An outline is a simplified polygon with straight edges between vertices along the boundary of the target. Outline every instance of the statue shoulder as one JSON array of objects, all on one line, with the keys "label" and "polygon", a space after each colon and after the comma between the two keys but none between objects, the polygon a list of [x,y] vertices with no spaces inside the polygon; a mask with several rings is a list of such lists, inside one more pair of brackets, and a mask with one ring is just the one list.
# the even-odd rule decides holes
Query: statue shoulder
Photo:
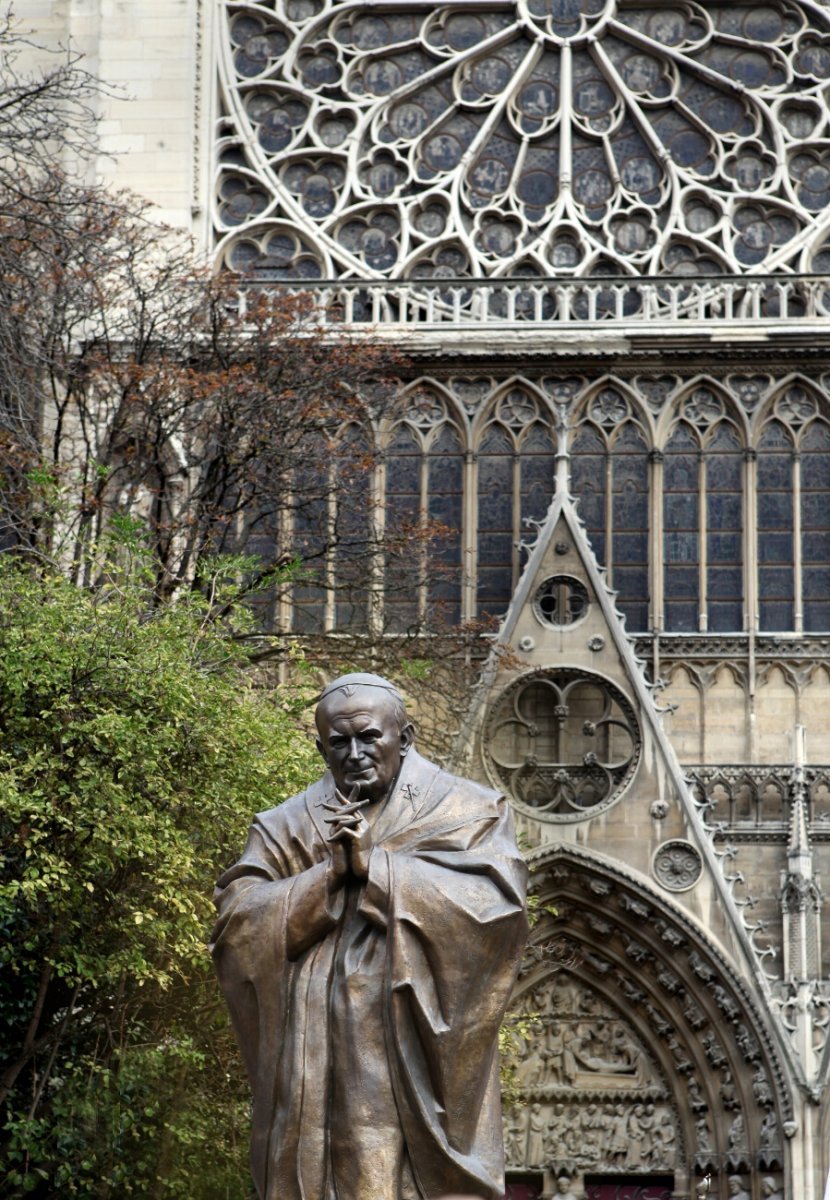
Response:
[{"label": "statue shoulder", "polygon": [[[507,799],[503,794],[480,782],[463,776],[458,776],[447,770],[440,768],[440,774],[438,782],[441,790],[458,796],[471,811],[494,811],[499,809],[503,804],[507,804]],[[423,760],[434,769],[436,765]]]},{"label": "statue shoulder", "polygon": [[265,829],[272,835],[281,830],[299,823],[303,823],[309,819],[308,806],[316,802],[323,794],[325,776],[310,785],[301,792],[287,798],[278,805],[255,814],[253,824]]},{"label": "statue shoulder", "polygon": [[504,794],[497,791],[486,785],[466,777],[451,776],[454,786],[468,797],[471,802],[482,807],[496,807],[507,800]]}]

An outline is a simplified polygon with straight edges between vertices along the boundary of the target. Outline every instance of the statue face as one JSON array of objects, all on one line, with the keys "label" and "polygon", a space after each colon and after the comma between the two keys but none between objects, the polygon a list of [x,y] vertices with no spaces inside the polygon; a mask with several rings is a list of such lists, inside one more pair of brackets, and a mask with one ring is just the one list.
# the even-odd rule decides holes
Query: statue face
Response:
[{"label": "statue face", "polygon": [[355,687],[349,697],[341,691],[334,692],[319,704],[317,712],[318,736],[317,746],[328,766],[341,793],[348,795],[357,783],[361,797],[374,801],[385,799],[397,775],[402,760],[412,743],[413,735],[411,724],[399,730],[393,698],[383,688]]}]

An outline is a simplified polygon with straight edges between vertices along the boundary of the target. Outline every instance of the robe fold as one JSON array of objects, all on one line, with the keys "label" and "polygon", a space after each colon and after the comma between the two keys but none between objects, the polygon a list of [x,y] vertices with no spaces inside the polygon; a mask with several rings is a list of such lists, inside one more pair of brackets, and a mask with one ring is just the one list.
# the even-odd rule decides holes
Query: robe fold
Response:
[{"label": "robe fold", "polygon": [[375,819],[368,877],[331,893],[326,884],[331,854],[323,804],[334,802],[334,782],[329,772],[305,792],[255,818],[243,857],[219,879],[216,896],[219,913],[211,948],[253,1090],[252,1172],[260,1200],[431,1200],[451,1192],[494,1200],[503,1194],[503,1159],[496,1036],[516,975],[527,932],[525,909],[526,869],[515,843],[507,799],[470,781],[455,778],[410,749],[391,794]]}]

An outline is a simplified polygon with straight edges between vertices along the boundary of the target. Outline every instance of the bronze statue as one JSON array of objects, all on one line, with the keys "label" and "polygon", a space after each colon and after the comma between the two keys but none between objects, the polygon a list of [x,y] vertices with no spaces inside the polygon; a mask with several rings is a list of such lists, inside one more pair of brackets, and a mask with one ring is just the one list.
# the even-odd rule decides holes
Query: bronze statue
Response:
[{"label": "bronze statue", "polygon": [[375,675],[352,673],[327,686],[317,707],[318,747],[329,770],[303,793],[255,817],[243,857],[219,879],[216,898],[219,914],[211,946],[253,1090],[252,1171],[260,1200],[434,1200],[448,1193],[497,1200],[504,1192],[497,1038],[526,937],[526,870],[516,845],[506,798],[446,772],[414,751],[412,725],[394,685]]}]

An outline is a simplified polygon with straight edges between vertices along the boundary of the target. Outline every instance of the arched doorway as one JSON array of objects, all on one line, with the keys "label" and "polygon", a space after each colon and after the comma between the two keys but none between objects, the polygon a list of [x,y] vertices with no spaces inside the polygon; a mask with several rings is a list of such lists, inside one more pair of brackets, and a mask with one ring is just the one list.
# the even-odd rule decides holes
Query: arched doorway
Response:
[{"label": "arched doorway", "polygon": [[693,1196],[695,1181],[711,1174],[711,1200],[726,1199],[736,1177],[751,1200],[761,1197],[762,1178],[783,1186],[785,1131],[792,1114],[789,1085],[770,1032],[749,993],[723,955],[681,910],[635,876],[578,848],[557,847],[530,857],[543,914],[532,934],[517,992],[517,1010],[528,1036],[516,1072],[521,1101],[505,1113],[505,1145],[510,1179],[534,1172],[542,1181],[542,1195],[590,1194],[593,1200]]}]

